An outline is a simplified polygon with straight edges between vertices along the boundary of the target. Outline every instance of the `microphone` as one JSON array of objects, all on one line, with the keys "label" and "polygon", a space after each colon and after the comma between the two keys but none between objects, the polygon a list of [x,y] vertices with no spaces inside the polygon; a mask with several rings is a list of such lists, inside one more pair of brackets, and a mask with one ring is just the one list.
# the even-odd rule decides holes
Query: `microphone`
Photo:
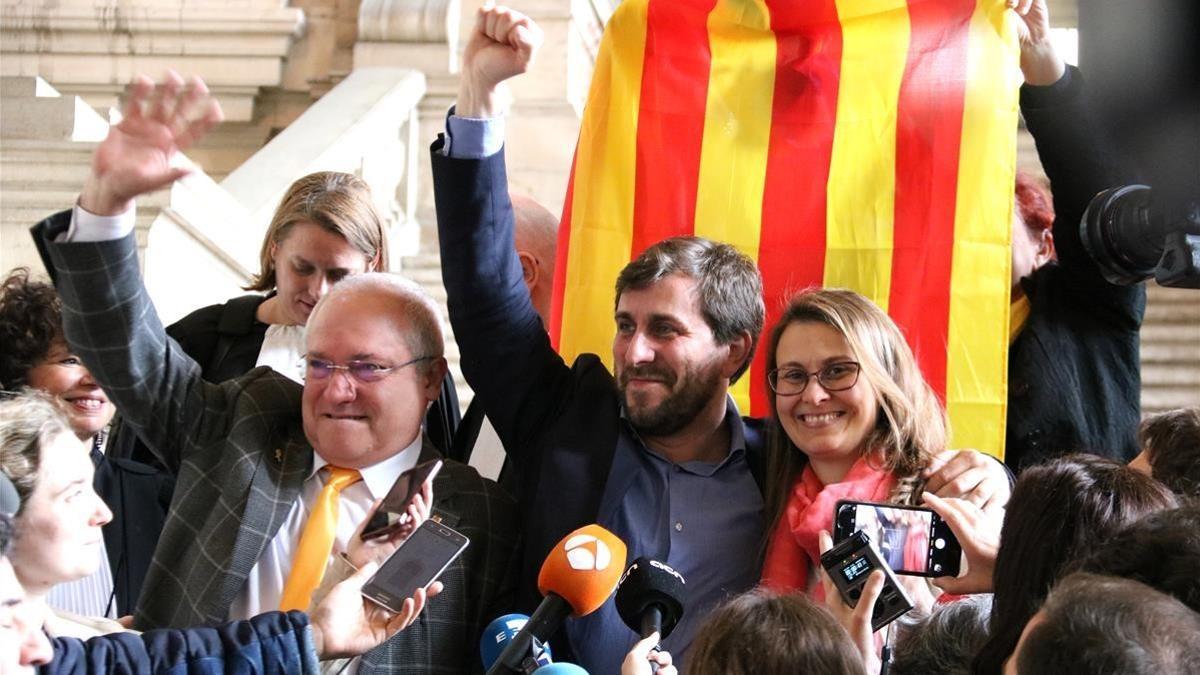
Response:
[{"label": "microphone", "polygon": [[504,673],[520,672],[521,664],[534,640],[544,641],[559,628],[568,616],[584,616],[596,610],[612,595],[625,564],[627,552],[625,544],[613,534],[599,525],[592,524],[582,527],[570,533],[554,546],[543,563],[538,578],[538,587],[544,598],[526,624],[506,645],[498,658],[487,671],[488,675],[500,675]]},{"label": "microphone", "polygon": [[[514,613],[501,616],[494,620],[485,628],[480,641],[480,649],[483,667],[488,670],[497,660],[505,647],[529,621],[529,616],[522,614]],[[538,668],[552,663],[550,646],[535,639],[531,645],[531,653],[523,656],[519,672],[530,673]]]},{"label": "microphone", "polygon": [[588,675],[588,671],[577,665],[569,663],[556,663],[538,668],[532,675]]},{"label": "microphone", "polygon": [[683,613],[683,605],[680,598],[685,595],[685,581],[679,573],[664,563],[644,557],[635,560],[620,580],[615,599],[616,608],[623,621],[644,639],[657,631],[663,640],[673,631]]}]

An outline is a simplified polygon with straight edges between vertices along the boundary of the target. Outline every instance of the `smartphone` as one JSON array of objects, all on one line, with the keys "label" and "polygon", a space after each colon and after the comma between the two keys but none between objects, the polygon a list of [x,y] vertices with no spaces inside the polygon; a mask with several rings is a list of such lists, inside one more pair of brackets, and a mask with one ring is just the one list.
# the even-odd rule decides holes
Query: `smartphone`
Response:
[{"label": "smartphone", "polygon": [[869,536],[862,531],[856,531],[821,556],[820,562],[830,577],[844,601],[852,607],[856,606],[862,594],[863,589],[872,571],[878,569],[885,574],[884,584],[872,610],[872,630],[876,631],[913,608],[912,600],[874,546]]},{"label": "smartphone", "polygon": [[962,555],[961,546],[947,524],[934,512],[927,508],[842,500],[837,503],[833,536],[835,544],[860,531],[866,532],[877,547],[881,556],[897,574],[930,577],[955,576],[959,574]]},{"label": "smartphone", "polygon": [[384,498],[364,529],[360,539],[364,541],[389,535],[404,525],[407,520],[407,510],[413,499],[425,482],[432,481],[442,466],[442,460],[438,459],[419,464],[400,475]]},{"label": "smartphone", "polygon": [[431,519],[422,523],[366,583],[362,590],[362,596],[393,612],[399,612],[405,599],[411,597],[418,588],[428,588],[469,545],[469,539],[460,533]]}]

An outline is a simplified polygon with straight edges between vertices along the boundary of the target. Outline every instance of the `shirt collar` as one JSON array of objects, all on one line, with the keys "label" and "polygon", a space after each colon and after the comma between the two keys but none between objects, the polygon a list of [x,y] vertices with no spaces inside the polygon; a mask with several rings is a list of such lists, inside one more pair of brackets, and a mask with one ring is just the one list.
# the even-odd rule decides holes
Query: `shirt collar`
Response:
[{"label": "shirt collar", "polygon": [[[423,434],[418,434],[412,443],[399,452],[373,465],[359,469],[360,474],[373,499],[381,499],[388,493],[400,474],[416,465],[423,445]],[[313,467],[308,477],[312,477],[329,463],[314,449],[314,458]]]},{"label": "shirt collar", "polygon": [[[697,465],[712,466],[711,474],[739,456],[746,453],[746,447],[745,428],[739,410],[733,397],[726,393],[726,411],[723,423],[729,426],[730,432],[730,445],[729,452],[723,460],[714,465],[710,465],[702,462],[688,462],[681,466],[691,468]],[[655,458],[666,460],[646,447],[627,417],[623,401],[619,409],[620,418],[627,426],[632,436],[637,442],[637,446]]]}]

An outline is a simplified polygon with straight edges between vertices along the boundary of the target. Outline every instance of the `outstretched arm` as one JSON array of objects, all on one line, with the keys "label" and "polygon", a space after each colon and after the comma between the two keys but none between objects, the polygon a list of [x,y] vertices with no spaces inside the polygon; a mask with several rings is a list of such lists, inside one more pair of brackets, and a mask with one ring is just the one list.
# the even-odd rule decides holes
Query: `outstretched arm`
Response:
[{"label": "outstretched arm", "polygon": [[1086,99],[1083,78],[1078,69],[1066,66],[1050,39],[1049,16],[1045,0],[1020,0],[1017,10],[1021,17],[1020,28],[1021,66],[1025,81],[1020,93],[1021,109],[1028,129],[1034,138],[1040,160],[1050,180],[1056,217],[1053,232],[1056,253],[1063,268],[1079,281],[1099,292],[1119,296],[1121,308],[1127,304],[1125,297],[1140,291],[1108,284],[1084,248],[1080,234],[1080,221],[1089,202],[1099,191],[1128,182],[1135,172],[1113,154],[1101,127],[1093,116]]},{"label": "outstretched arm", "polygon": [[137,196],[164,187],[190,170],[176,165],[178,154],[197,140],[221,118],[220,109],[199,79],[185,87],[179,75],[172,73],[157,87],[148,78],[138,77],[131,86],[122,121],[111,128],[107,138],[95,150],[89,175],[66,233],[58,236],[51,230],[63,224],[66,214],[54,217],[43,233],[64,307],[64,331],[68,341],[118,407],[124,417],[175,472],[179,469],[178,445],[185,432],[201,422],[205,386],[195,363],[166,337],[141,281],[133,229],[133,201]]},{"label": "outstretched arm", "polygon": [[503,82],[530,67],[541,41],[541,31],[528,17],[500,6],[480,10],[464,53],[459,100],[449,124],[451,136],[436,143],[432,154],[443,278],[447,293],[450,320],[460,347],[464,373],[510,454],[519,463],[522,452],[531,446],[530,437],[562,402],[569,383],[569,371],[551,347],[545,328],[531,302],[513,243],[513,217],[502,150],[490,148],[478,138],[464,139],[456,129],[494,124],[503,109]]}]

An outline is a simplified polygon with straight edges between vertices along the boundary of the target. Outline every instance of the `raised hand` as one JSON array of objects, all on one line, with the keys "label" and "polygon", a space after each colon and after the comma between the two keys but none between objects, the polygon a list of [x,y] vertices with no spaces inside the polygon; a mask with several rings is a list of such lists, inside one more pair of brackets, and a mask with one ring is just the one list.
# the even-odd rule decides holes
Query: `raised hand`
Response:
[{"label": "raised hand", "polygon": [[315,649],[321,659],[326,659],[356,656],[374,648],[413,623],[422,611],[427,601],[441,592],[443,586],[440,581],[434,582],[427,591],[419,588],[413,596],[405,600],[399,613],[394,614],[360,596],[362,587],[378,569],[379,565],[373,562],[360,569],[353,575],[336,585],[312,612],[310,619]]},{"label": "raised hand", "polygon": [[1009,7],[1013,9],[1019,18],[1017,26],[1021,53],[1020,61],[1022,72],[1027,83],[1036,86],[1044,86],[1052,84],[1060,79],[1065,69],[1065,64],[1057,53],[1050,39],[1050,29],[1049,16],[1046,0],[1008,0]]},{"label": "raised hand", "polygon": [[91,213],[107,216],[123,213],[130,208],[135,197],[163,188],[190,172],[190,168],[170,166],[174,155],[189,148],[223,118],[219,104],[212,98],[202,80],[194,77],[187,85],[177,73],[170,70],[157,87],[147,76],[140,75],[131,83],[121,122],[111,127],[108,136],[97,148],[93,156],[91,170],[80,197],[80,206]]},{"label": "raised hand", "polygon": [[480,118],[492,118],[501,114],[505,97],[500,91],[501,83],[514,76],[526,72],[533,62],[543,40],[543,32],[530,18],[509,8],[486,5],[478,11],[474,28],[464,50],[459,95],[456,107],[456,114],[463,117]]}]

